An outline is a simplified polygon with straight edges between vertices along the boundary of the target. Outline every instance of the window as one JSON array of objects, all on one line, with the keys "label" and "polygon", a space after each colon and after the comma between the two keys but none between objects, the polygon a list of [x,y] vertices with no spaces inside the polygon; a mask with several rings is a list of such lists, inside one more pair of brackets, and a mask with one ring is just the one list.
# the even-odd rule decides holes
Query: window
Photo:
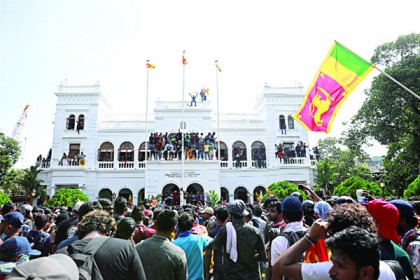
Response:
[{"label": "window", "polygon": [[67,118],[66,128],[69,130],[74,130],[75,126],[75,117],[73,114],[71,115]]},{"label": "window", "polygon": [[247,155],[246,146],[243,142],[239,141],[236,141],[232,146],[232,159],[236,160],[236,155],[239,154],[239,159],[242,161],[246,161],[247,159]]},{"label": "window", "polygon": [[279,118],[279,128],[282,129],[286,129],[285,117],[282,115],[280,115]]},{"label": "window", "polygon": [[120,145],[118,159],[120,161],[130,161],[130,162],[134,161],[134,146],[132,143],[128,142],[125,142]]},{"label": "window", "polygon": [[266,155],[265,146],[262,142],[258,141],[257,141],[253,143],[251,147],[252,153],[251,151],[252,160],[258,160],[258,159],[262,160],[266,160]]},{"label": "window", "polygon": [[294,129],[294,121],[293,117],[289,115],[288,118],[288,128],[290,129]]},{"label": "window", "polygon": [[77,123],[77,128],[78,132],[80,130],[84,130],[84,124],[85,120],[84,115],[79,115]]},{"label": "window", "polygon": [[[220,147],[221,161],[228,161],[228,150],[227,146],[224,142],[220,141]],[[215,153],[217,156],[218,150],[218,141],[216,141],[215,144]]]},{"label": "window", "polygon": [[113,161],[114,159],[114,146],[112,143],[108,142],[103,142],[105,143],[102,143],[98,151],[98,161],[102,162],[107,161]]},{"label": "window", "polygon": [[68,157],[71,158],[76,158],[74,157],[80,154],[80,144],[70,144],[69,146],[69,150]]},{"label": "window", "polygon": [[146,146],[145,142],[142,142],[139,148],[138,153],[138,160],[141,162],[145,161],[145,144]]}]

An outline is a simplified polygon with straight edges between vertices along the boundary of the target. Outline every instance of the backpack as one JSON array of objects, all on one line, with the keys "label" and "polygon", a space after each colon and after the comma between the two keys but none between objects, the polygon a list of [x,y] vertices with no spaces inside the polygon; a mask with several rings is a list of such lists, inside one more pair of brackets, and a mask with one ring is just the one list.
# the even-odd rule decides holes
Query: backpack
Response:
[{"label": "backpack", "polygon": [[68,255],[73,259],[78,267],[79,273],[79,280],[89,280],[93,279],[98,280],[103,280],[101,273],[94,259],[95,254],[108,239],[108,237],[104,237],[100,236],[102,237],[97,237],[92,239],[87,243],[85,247],[80,250],[77,248],[71,245],[68,246],[67,251]]},{"label": "backpack", "polygon": [[407,279],[405,275],[404,271],[399,262],[394,260],[383,260],[383,262],[384,262],[390,267],[394,274],[396,278],[396,280],[405,280]]}]

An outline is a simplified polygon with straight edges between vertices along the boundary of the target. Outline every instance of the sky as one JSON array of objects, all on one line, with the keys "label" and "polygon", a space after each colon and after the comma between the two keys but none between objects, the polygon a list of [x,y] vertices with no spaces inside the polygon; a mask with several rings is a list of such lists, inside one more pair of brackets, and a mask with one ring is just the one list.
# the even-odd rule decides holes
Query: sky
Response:
[{"label": "sky", "polygon": [[[213,107],[216,102],[216,73],[214,61],[218,60],[222,71],[219,75],[220,113],[247,113],[253,110],[254,101],[266,83],[271,87],[303,85],[305,92],[334,41],[339,41],[368,61],[378,45],[396,40],[398,36],[420,31],[419,11],[420,0],[355,0],[351,1],[323,0],[280,1],[276,0],[251,1],[247,0],[189,0],[119,1],[97,0],[22,0],[12,1],[0,0],[0,131],[10,136],[26,104],[30,104],[31,108],[20,139],[24,153],[16,168],[29,167],[39,154],[46,155],[52,144],[52,132],[55,109],[57,85],[62,81],[68,85],[92,85],[100,82],[102,93],[108,96],[116,113],[145,114],[146,76],[145,60],[149,60],[157,66],[149,75],[149,112],[153,110],[155,100],[182,100],[183,82],[181,59],[183,49],[189,62],[185,70],[185,93],[197,91],[202,87],[209,88]],[[359,86],[346,101],[337,115],[330,134],[310,133],[310,145],[315,146],[317,140],[329,136],[339,137],[344,129],[342,122],[350,119],[365,101],[364,91],[378,72],[374,70]],[[383,155],[386,149],[377,145],[368,151],[373,155]]]}]

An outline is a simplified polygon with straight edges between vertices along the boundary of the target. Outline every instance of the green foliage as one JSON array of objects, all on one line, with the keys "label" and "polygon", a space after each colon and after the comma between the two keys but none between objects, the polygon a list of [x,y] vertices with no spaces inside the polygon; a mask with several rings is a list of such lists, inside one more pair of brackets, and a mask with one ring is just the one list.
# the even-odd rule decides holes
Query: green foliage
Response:
[{"label": "green foliage", "polygon": [[85,202],[89,200],[88,196],[81,191],[82,190],[71,188],[65,188],[58,190],[48,202],[47,205],[50,206],[52,205],[57,207],[58,206],[73,206],[79,201]]},{"label": "green foliage", "polygon": [[381,196],[382,194],[382,189],[379,184],[365,180],[359,177],[355,176],[354,176],[350,178],[344,181],[344,182],[334,189],[334,195],[341,196],[350,196],[356,199],[356,190],[358,189],[362,189],[367,191],[373,196]]},{"label": "green foliage", "polygon": [[18,141],[6,136],[0,132],[0,186],[3,186],[4,184],[3,180],[5,180],[8,173],[12,167],[18,160],[21,152],[20,147]]},{"label": "green foliage", "polygon": [[404,198],[409,198],[413,196],[419,196],[420,194],[420,174],[413,182],[409,184],[408,188],[404,191]]},{"label": "green foliage", "polygon": [[210,190],[208,195],[206,197],[206,202],[207,206],[213,207],[217,205],[220,200],[220,196],[214,191],[216,190]]},{"label": "green foliage", "polygon": [[[370,89],[365,91],[367,98],[357,114],[351,119],[350,135],[358,135],[358,140],[362,142],[371,136],[381,144],[389,147],[383,162],[386,175],[383,179],[393,185],[397,195],[401,195],[407,186],[416,179],[416,174],[420,174],[420,145],[420,103],[418,99],[382,74],[374,78]],[[384,71],[413,91],[419,93],[420,89],[420,34],[409,34],[398,38],[395,42],[389,42],[377,47],[372,58],[372,62],[386,68]]]},{"label": "green foliage", "polygon": [[11,201],[10,197],[2,192],[0,192],[0,205],[3,205],[4,203],[11,202]]},{"label": "green foliage", "polygon": [[25,194],[25,190],[23,189],[19,183],[19,181],[23,178],[24,174],[25,173],[23,169],[11,169],[10,171],[6,173],[5,177],[3,178],[2,187],[3,191],[7,194],[12,196],[15,195],[23,195]]},{"label": "green foliage", "polygon": [[317,185],[318,188],[321,188],[330,192],[332,192],[332,189],[330,188],[333,183],[335,178],[338,174],[339,173],[334,172],[334,166],[329,162],[328,158],[317,163],[317,174],[314,180],[314,181]]},{"label": "green foliage", "polygon": [[[294,184],[287,181],[279,181],[279,182],[269,185],[268,188],[273,194],[281,200],[282,200],[287,197],[294,192],[298,192],[306,199],[307,195]],[[269,195],[268,192],[264,195],[263,200]]]},{"label": "green foliage", "polygon": [[[36,166],[31,166],[30,168],[24,169],[24,172],[23,177],[18,180],[18,182],[22,187],[23,188],[25,193],[28,198],[32,196],[33,189],[34,191],[35,189],[35,194],[34,199],[42,195],[43,191],[43,185],[42,187],[43,180],[36,179],[38,175],[41,171],[42,170],[38,169],[38,165],[34,165]],[[41,199],[43,199],[42,196]]]}]

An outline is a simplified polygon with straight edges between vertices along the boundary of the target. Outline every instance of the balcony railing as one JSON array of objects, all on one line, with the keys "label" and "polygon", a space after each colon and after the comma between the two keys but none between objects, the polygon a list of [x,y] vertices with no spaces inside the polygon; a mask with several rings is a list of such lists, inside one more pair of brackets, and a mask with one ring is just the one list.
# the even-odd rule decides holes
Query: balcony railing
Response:
[{"label": "balcony railing", "polygon": [[99,162],[99,168],[103,169],[107,169],[114,168],[114,163],[112,162]]},{"label": "balcony railing", "polygon": [[130,169],[134,168],[134,162],[119,162],[118,166],[119,166],[120,169]]}]

